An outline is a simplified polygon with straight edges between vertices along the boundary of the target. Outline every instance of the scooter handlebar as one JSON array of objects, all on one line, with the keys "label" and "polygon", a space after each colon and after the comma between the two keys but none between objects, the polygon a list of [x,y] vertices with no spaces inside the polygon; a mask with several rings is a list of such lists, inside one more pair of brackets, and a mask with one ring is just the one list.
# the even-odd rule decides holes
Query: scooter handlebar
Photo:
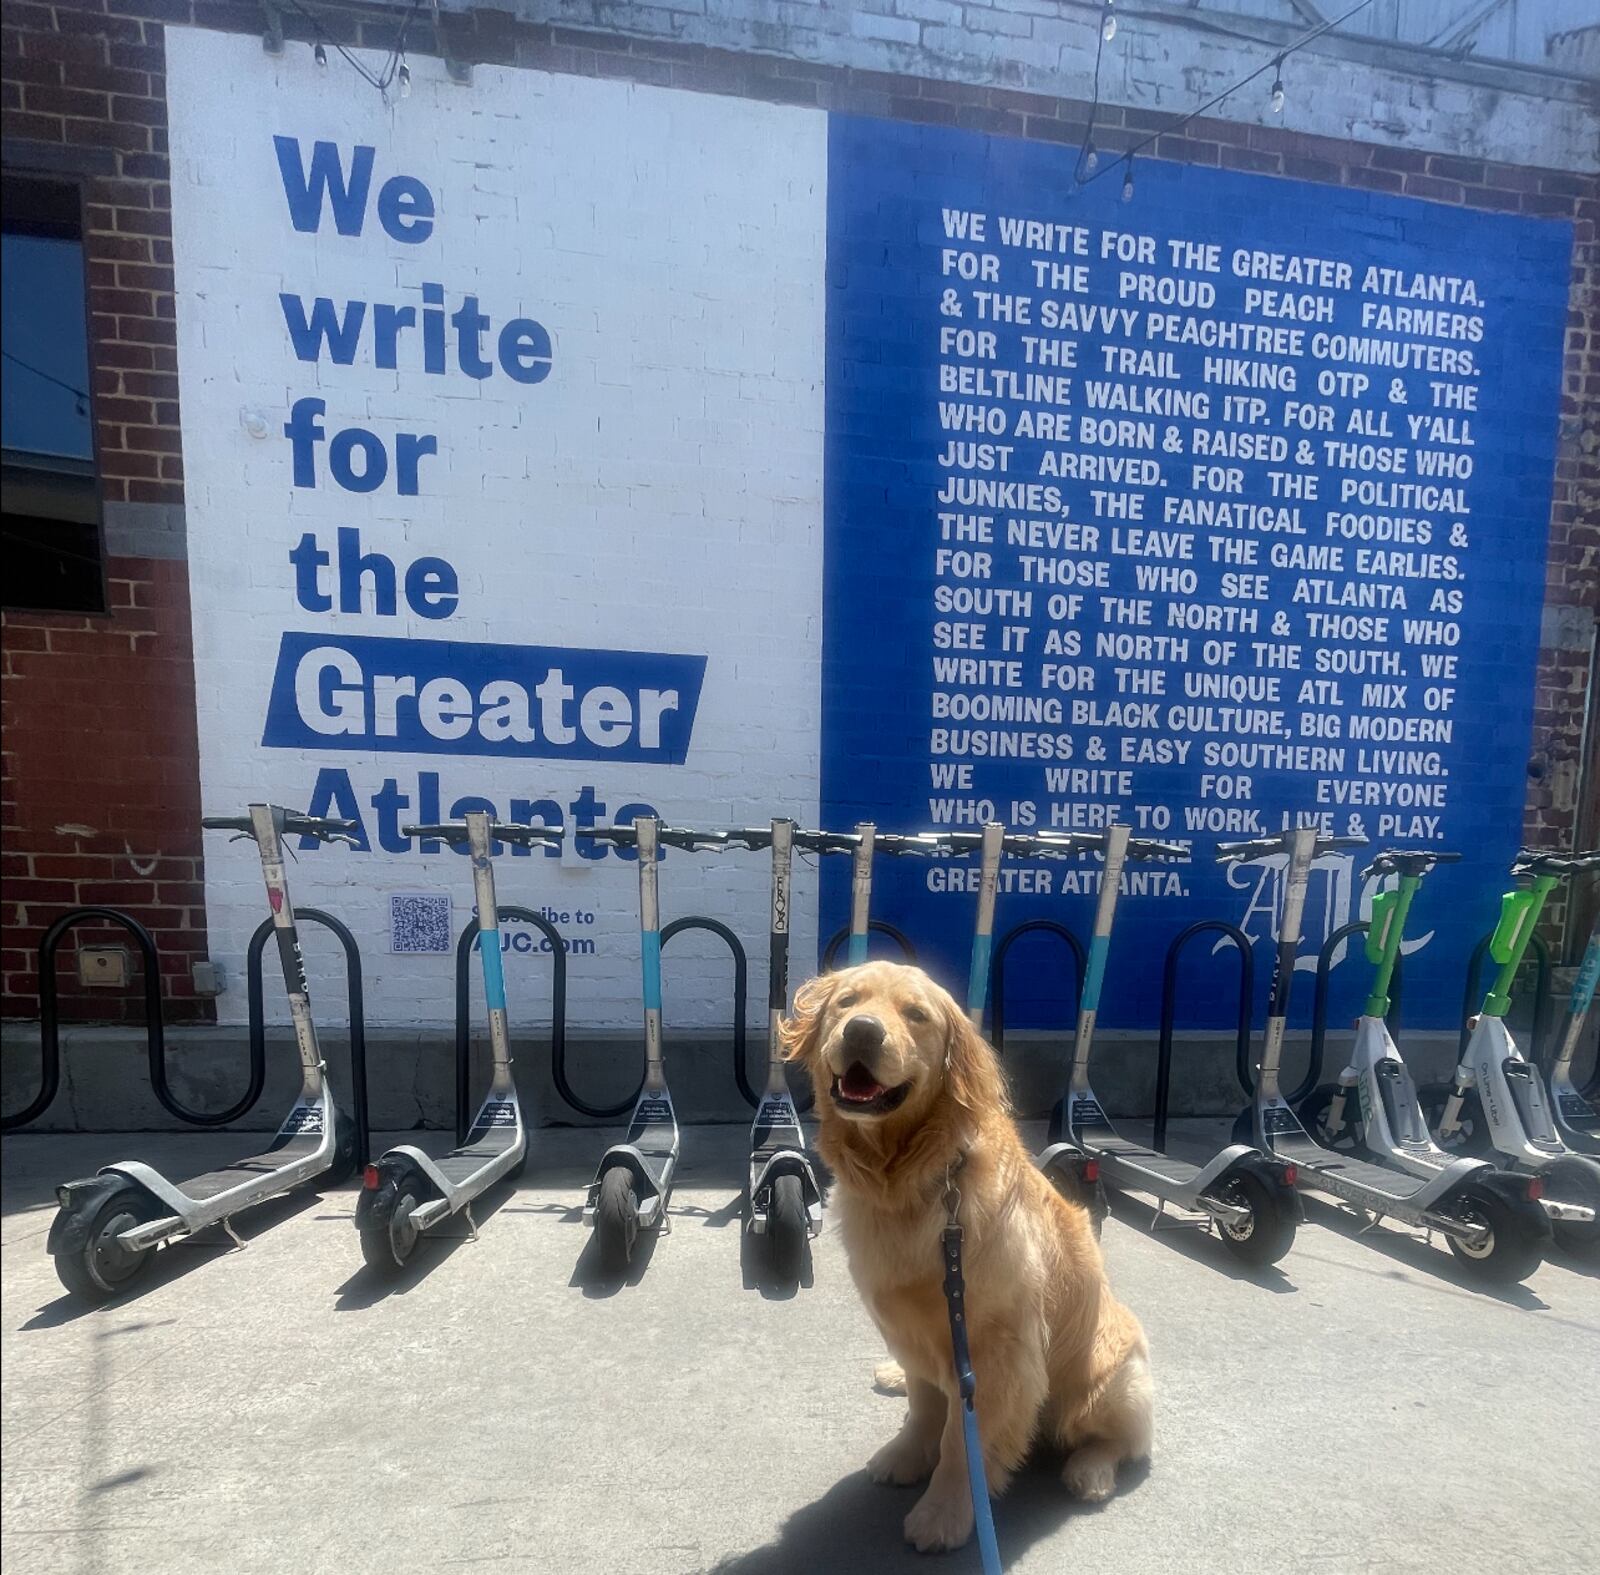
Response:
[{"label": "scooter handlebar", "polygon": [[[528,847],[539,845],[560,846],[565,834],[563,827],[532,826],[520,823],[492,822],[490,826],[491,839]],[[401,834],[410,838],[427,838],[443,840],[452,843],[462,843],[468,840],[468,827],[463,823],[449,823],[409,825],[401,827]]]},{"label": "scooter handlebar", "polygon": [[1464,856],[1459,852],[1395,849],[1387,849],[1376,854],[1369,865],[1361,873],[1364,880],[1373,876],[1393,873],[1423,877],[1437,864],[1459,862]]},{"label": "scooter handlebar", "polygon": [[[357,821],[348,819],[312,816],[294,811],[281,811],[281,834],[310,836],[324,842],[339,841],[356,845],[355,833],[360,829]],[[254,836],[254,825],[250,815],[231,817],[202,817],[201,824],[203,829],[229,830],[249,836]]]},{"label": "scooter handlebar", "polygon": [[1532,875],[1569,875],[1600,867],[1600,850],[1590,850],[1569,855],[1525,848],[1518,851],[1511,868],[1513,876]]},{"label": "scooter handlebar", "polygon": [[[1250,862],[1279,853],[1287,852],[1295,832],[1290,829],[1277,836],[1216,844],[1215,855],[1218,862]],[[1367,837],[1319,837],[1316,842],[1314,856],[1320,857],[1329,852],[1369,846]]]},{"label": "scooter handlebar", "polygon": [[[733,834],[726,831],[697,830],[659,825],[657,832],[657,845],[674,847],[687,850],[724,851],[730,846]],[[574,838],[594,842],[607,842],[620,847],[636,847],[638,840],[636,827],[630,825],[621,826],[577,828],[574,832]]]}]

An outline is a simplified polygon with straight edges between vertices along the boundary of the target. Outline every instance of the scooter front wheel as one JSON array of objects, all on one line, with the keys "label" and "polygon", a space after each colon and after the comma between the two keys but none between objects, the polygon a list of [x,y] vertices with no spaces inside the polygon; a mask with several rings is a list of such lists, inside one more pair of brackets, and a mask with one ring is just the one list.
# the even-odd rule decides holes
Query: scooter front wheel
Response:
[{"label": "scooter front wheel", "polygon": [[412,1218],[416,1209],[424,1200],[427,1188],[413,1171],[397,1176],[392,1174],[384,1177],[376,1194],[358,1220],[363,1260],[373,1272],[386,1277],[398,1275],[408,1263],[422,1234]]},{"label": "scooter front wheel", "polygon": [[1454,1091],[1453,1085],[1443,1084],[1426,1087],[1420,1092],[1419,1099],[1425,1123],[1438,1146],[1453,1156],[1488,1157],[1492,1150],[1486,1119],[1476,1089],[1469,1088],[1464,1094],[1455,1129],[1447,1135],[1440,1131],[1446,1107]]},{"label": "scooter front wheel", "polygon": [[1551,1221],[1555,1244],[1565,1252],[1577,1257],[1592,1258],[1600,1254],[1600,1168],[1585,1156],[1572,1156],[1549,1167],[1544,1173],[1547,1196],[1590,1207],[1596,1211],[1596,1219],[1589,1221]]},{"label": "scooter front wheel", "polygon": [[1487,1234],[1475,1245],[1450,1237],[1450,1249],[1463,1266],[1485,1280],[1506,1284],[1522,1281],[1538,1267],[1544,1256],[1543,1239],[1514,1205],[1490,1191],[1471,1186],[1462,1193],[1454,1213],[1466,1221],[1484,1227]]},{"label": "scooter front wheel", "polygon": [[1313,1139],[1329,1151],[1361,1157],[1368,1152],[1357,1124],[1358,1097],[1355,1089],[1347,1090],[1338,1130],[1330,1129],[1329,1122],[1333,1101],[1338,1091],[1334,1085],[1313,1091],[1301,1105],[1296,1113],[1301,1124]]},{"label": "scooter front wheel", "polygon": [[800,1176],[786,1172],[774,1178],[767,1230],[772,1269],[777,1280],[784,1284],[797,1284],[803,1275],[809,1240],[809,1232],[803,1185]]},{"label": "scooter front wheel", "polygon": [[1249,1217],[1241,1222],[1217,1219],[1218,1235],[1235,1257],[1252,1266],[1265,1266],[1275,1263],[1287,1253],[1294,1240],[1296,1225],[1295,1215],[1288,1199],[1258,1176],[1245,1172],[1232,1176],[1218,1194],[1223,1201],[1244,1208]]},{"label": "scooter front wheel", "polygon": [[155,1246],[130,1249],[117,1240],[122,1233],[157,1217],[158,1206],[143,1189],[129,1185],[116,1191],[99,1203],[85,1226],[82,1243],[75,1251],[57,1254],[54,1261],[60,1282],[68,1292],[86,1300],[102,1302],[125,1292],[146,1272],[155,1254]]},{"label": "scooter front wheel", "polygon": [[615,1165],[603,1173],[596,1205],[594,1230],[602,1266],[608,1273],[619,1274],[628,1268],[639,1229],[638,1204],[631,1172],[623,1165]]}]

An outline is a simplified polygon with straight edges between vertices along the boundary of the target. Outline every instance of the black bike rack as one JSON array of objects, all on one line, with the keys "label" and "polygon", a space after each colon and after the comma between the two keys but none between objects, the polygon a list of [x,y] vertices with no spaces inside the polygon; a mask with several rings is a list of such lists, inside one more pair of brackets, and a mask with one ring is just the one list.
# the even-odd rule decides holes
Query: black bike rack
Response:
[{"label": "black bike rack", "polygon": [[[1536,1065],[1540,1064],[1539,1053],[1547,1023],[1550,992],[1551,958],[1548,944],[1536,933],[1531,939],[1535,968],[1534,1011],[1527,1058]],[[1492,939],[1492,932],[1481,938],[1471,955],[1463,998],[1462,1023],[1458,1039],[1458,1061],[1471,1037],[1470,1023],[1481,1004],[1479,989],[1482,970]],[[1597,1061],[1597,1083],[1600,1083],[1600,1061]]]},{"label": "black bike rack", "polygon": [[1171,1067],[1174,1045],[1178,967],[1185,945],[1201,934],[1219,934],[1232,943],[1239,963],[1239,1003],[1236,1030],[1236,1073],[1247,1094],[1253,1094],[1253,1079],[1249,1065],[1254,999],[1254,952],[1252,943],[1240,928],[1224,920],[1205,920],[1187,926],[1169,945],[1164,964],[1152,1146],[1164,1155],[1169,1112]]},{"label": "black bike rack", "polygon": [[1018,924],[1006,933],[995,947],[991,961],[989,989],[991,1016],[991,1041],[997,1053],[1003,1054],[1005,1027],[1005,958],[1015,942],[1029,933],[1048,933],[1064,941],[1072,955],[1075,977],[1075,1001],[1081,1002],[1088,957],[1079,938],[1066,926],[1050,919],[1034,919]]},{"label": "black bike rack", "polygon": [[[602,1118],[618,1114],[632,1102],[606,1108],[588,1106],[574,1094],[567,1079],[565,1061],[567,977],[566,949],[559,931],[546,917],[520,905],[500,904],[497,911],[500,919],[515,919],[538,930],[549,943],[552,960],[551,1059],[553,1079],[561,1098],[583,1114]],[[455,972],[455,1116],[457,1145],[466,1143],[470,1121],[471,959],[480,926],[475,916],[465,925],[457,942]]]},{"label": "black bike rack", "polygon": [[[868,927],[869,932],[885,935],[894,941],[900,951],[903,962],[907,964],[916,964],[917,956],[914,946],[906,935],[894,925],[878,920],[869,920]],[[822,957],[821,972],[832,972],[840,949],[849,938],[850,931],[847,925],[838,931],[829,941]]]},{"label": "black bike rack", "polygon": [[[1309,1061],[1305,1078],[1292,1094],[1285,1096],[1289,1104],[1297,1108],[1319,1083],[1325,1045],[1333,953],[1342,942],[1370,931],[1370,921],[1358,920],[1346,924],[1330,934],[1318,953],[1314,987]],[[1403,984],[1403,957],[1397,954],[1390,984],[1390,1009],[1385,1019],[1391,1035],[1399,1037]]]},{"label": "black bike rack", "polygon": [[[364,990],[359,945],[345,923],[319,909],[304,907],[294,909],[294,919],[311,921],[332,932],[344,953],[347,990],[353,1114],[356,1124],[357,1164],[365,1165],[370,1157],[369,1103],[364,1028]],[[260,1095],[265,1075],[265,1024],[262,956],[276,926],[269,916],[254,931],[247,950],[246,975],[250,1057],[250,1086],[244,1099],[225,1115],[209,1118],[183,1116],[200,1124],[215,1126],[242,1116]],[[169,1110],[182,1115],[164,1095],[159,1084],[156,1090]]]},{"label": "black bike rack", "polygon": [[163,1105],[185,1119],[193,1119],[174,1107],[165,1077],[159,958],[154,938],[140,922],[120,910],[97,905],[72,909],[53,922],[42,935],[39,948],[39,981],[41,1073],[39,1093],[23,1110],[0,1118],[0,1131],[11,1131],[30,1123],[44,1113],[59,1092],[61,1074],[56,956],[64,936],[83,922],[98,921],[112,923],[126,930],[137,944],[143,960],[145,1019],[149,1064]]},{"label": "black bike rack", "polygon": [[759,1106],[759,1097],[749,1082],[747,1063],[747,1021],[748,960],[746,951],[735,932],[721,921],[701,916],[687,916],[672,921],[662,928],[660,938],[662,951],[673,936],[686,931],[702,931],[715,935],[727,945],[733,961],[734,973],[733,1062],[738,1089],[751,1108]]}]

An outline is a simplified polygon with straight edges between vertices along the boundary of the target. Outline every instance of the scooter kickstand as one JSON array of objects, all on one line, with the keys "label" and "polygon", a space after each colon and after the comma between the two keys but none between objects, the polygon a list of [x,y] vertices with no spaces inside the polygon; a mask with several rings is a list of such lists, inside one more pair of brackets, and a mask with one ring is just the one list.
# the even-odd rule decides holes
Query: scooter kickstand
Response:
[{"label": "scooter kickstand", "polygon": [[223,1229],[230,1238],[237,1249],[241,1251],[247,1249],[248,1243],[238,1235],[231,1222],[231,1217],[224,1217],[220,1222]]},{"label": "scooter kickstand", "polygon": [[479,1233],[472,1212],[472,1205],[470,1201],[462,1209],[469,1233],[469,1240],[475,1244],[479,1239]]}]

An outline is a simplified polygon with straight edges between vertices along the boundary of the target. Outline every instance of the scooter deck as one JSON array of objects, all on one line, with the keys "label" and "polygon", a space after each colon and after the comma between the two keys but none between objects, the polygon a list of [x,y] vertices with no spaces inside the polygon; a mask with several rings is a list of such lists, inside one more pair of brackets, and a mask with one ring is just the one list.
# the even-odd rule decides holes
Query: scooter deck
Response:
[{"label": "scooter deck", "polygon": [[179,1184],[178,1190],[194,1202],[203,1202],[255,1179],[267,1177],[315,1154],[323,1141],[320,1134],[300,1134],[287,1139],[259,1154],[239,1160],[223,1168],[194,1177]]},{"label": "scooter deck", "polygon": [[1122,1163],[1130,1171],[1143,1171],[1158,1179],[1179,1185],[1189,1185],[1200,1173],[1200,1167],[1116,1135],[1097,1132],[1082,1139],[1092,1153],[1112,1161],[1114,1166]]},{"label": "scooter deck", "polygon": [[1435,1178],[1410,1176],[1374,1163],[1333,1152],[1323,1147],[1308,1136],[1287,1133],[1273,1140],[1273,1152],[1279,1158],[1299,1166],[1308,1186],[1313,1186],[1318,1176],[1332,1177],[1396,1202],[1406,1203],[1432,1184]]},{"label": "scooter deck", "polygon": [[453,1186],[459,1186],[480,1171],[488,1164],[514,1145],[516,1133],[513,1128],[503,1134],[498,1130],[476,1142],[454,1149],[434,1161],[439,1173]]}]

